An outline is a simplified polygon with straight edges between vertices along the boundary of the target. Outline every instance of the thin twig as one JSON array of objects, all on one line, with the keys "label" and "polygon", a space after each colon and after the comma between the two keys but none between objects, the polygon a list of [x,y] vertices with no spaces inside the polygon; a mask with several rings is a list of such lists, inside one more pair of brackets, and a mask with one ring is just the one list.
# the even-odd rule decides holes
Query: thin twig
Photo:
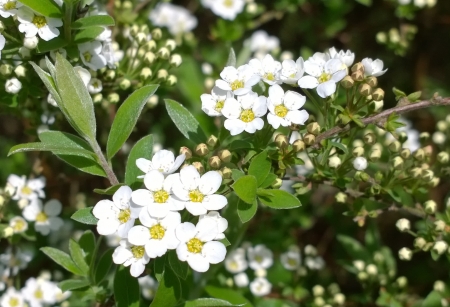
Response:
[{"label": "thin twig", "polygon": [[112,186],[119,184],[119,182],[114,172],[111,167],[108,163],[100,147],[96,141],[91,144],[92,148],[99,159],[100,164],[104,170]]}]

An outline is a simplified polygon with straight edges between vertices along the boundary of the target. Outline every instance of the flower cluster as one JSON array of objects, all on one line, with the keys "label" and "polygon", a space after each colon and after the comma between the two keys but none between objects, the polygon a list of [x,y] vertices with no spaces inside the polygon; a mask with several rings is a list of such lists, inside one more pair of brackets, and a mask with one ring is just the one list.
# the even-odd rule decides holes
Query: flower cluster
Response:
[{"label": "flower cluster", "polygon": [[167,27],[169,31],[172,35],[177,35],[192,31],[197,25],[198,21],[188,10],[181,6],[174,5],[170,3],[163,2],[158,4],[150,13],[149,18],[153,25],[161,27]]},{"label": "flower cluster", "polygon": [[[216,210],[222,209],[227,203],[226,197],[217,193],[222,182],[222,178],[218,171],[209,171],[201,176],[194,166],[186,165],[177,173],[175,173],[184,161],[186,156],[181,155],[176,158],[171,151],[161,150],[153,155],[152,161],[143,158],[137,159],[136,164],[144,173],[143,178],[145,189],[138,189],[134,191],[128,186],[122,186],[113,194],[113,200],[102,200],[96,204],[93,210],[94,216],[98,218],[97,231],[102,235],[111,235],[116,234],[122,238],[113,255],[113,262],[130,266],[131,275],[136,277],[143,273],[145,266],[152,258],[161,257],[169,250],[175,250],[180,261],[186,261],[193,270],[200,272],[208,271],[210,264],[220,263],[225,258],[226,250],[224,244],[218,241],[225,238],[223,232],[228,228],[228,223]],[[197,225],[188,222],[183,222],[180,213],[185,208],[191,215],[199,217]],[[139,218],[139,224],[135,223]]]}]

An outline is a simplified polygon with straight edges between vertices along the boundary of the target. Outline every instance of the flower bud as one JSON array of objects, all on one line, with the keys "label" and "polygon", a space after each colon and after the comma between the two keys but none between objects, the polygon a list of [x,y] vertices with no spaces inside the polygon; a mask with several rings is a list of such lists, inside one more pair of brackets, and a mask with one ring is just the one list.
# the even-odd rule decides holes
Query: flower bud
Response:
[{"label": "flower bud", "polygon": [[364,155],[364,151],[365,152],[363,147],[361,146],[357,146],[359,147],[355,147],[352,152],[353,156],[358,157],[360,157]]},{"label": "flower bud", "polygon": [[433,133],[432,138],[433,142],[438,145],[440,145],[444,144],[446,140],[446,136],[443,132],[439,131],[437,131]]},{"label": "flower bud", "polygon": [[156,57],[154,53],[150,51],[148,52],[146,52],[144,56],[144,63],[148,64],[149,65],[153,64],[155,60]]},{"label": "flower bud", "polygon": [[142,32],[146,34],[147,35],[148,35],[150,31],[149,32],[149,28],[148,25],[144,24],[140,26],[140,32]]},{"label": "flower bud", "polygon": [[166,60],[169,59],[170,55],[170,51],[165,47],[163,47],[159,49],[157,53],[158,57],[159,57]]},{"label": "flower bud", "polygon": [[171,51],[172,51],[176,48],[176,44],[175,40],[172,39],[168,39],[165,44],[165,48],[166,47]]},{"label": "flower bud", "polygon": [[354,260],[353,262],[353,266],[359,271],[363,271],[365,267],[365,262],[361,260]]},{"label": "flower bud", "polygon": [[369,111],[372,112],[377,112],[382,109],[384,105],[384,101],[382,100],[378,101],[372,101],[369,105]]},{"label": "flower bud", "polygon": [[34,37],[25,37],[23,42],[23,46],[31,50],[36,48],[38,44],[39,40],[37,36],[32,36]]},{"label": "flower bud", "polygon": [[369,275],[365,272],[360,272],[357,274],[357,278],[362,281],[367,280],[368,276]]},{"label": "flower bud", "polygon": [[206,144],[202,143],[200,144],[198,144],[195,149],[195,153],[200,156],[204,156],[208,154],[209,152],[209,150]]},{"label": "flower bud", "polygon": [[407,285],[408,281],[406,277],[402,276],[401,276],[397,278],[396,282],[399,288],[405,288]]},{"label": "flower bud", "polygon": [[151,33],[152,39],[156,40],[160,40],[162,37],[162,32],[160,28],[156,28],[154,29],[153,29]]},{"label": "flower bud", "polygon": [[423,180],[428,181],[426,182],[431,182],[433,180],[434,176],[434,172],[430,170],[426,169],[428,170],[422,170],[421,176]]},{"label": "flower bud", "polygon": [[[138,25],[135,25],[131,26],[129,34],[134,37],[135,36],[136,36],[139,31],[139,27]],[[131,6],[130,8],[132,8],[132,6],[131,2],[129,1],[125,1],[127,2],[123,2],[125,3],[123,4],[128,6],[128,2],[129,4],[130,2]]]},{"label": "flower bud", "polygon": [[396,226],[400,232],[405,232],[410,230],[410,222],[409,220],[405,218],[401,218],[396,222]]},{"label": "flower bud", "polygon": [[183,154],[185,155],[185,160],[189,160],[192,156],[192,151],[187,147],[184,146],[180,148],[179,153],[180,155]]},{"label": "flower bud", "polygon": [[224,179],[230,179],[232,176],[232,171],[231,169],[227,167],[223,167],[221,170],[222,176]]},{"label": "flower bud", "polygon": [[356,81],[360,82],[364,80],[364,73],[361,71],[356,71],[351,74],[351,78],[355,81]]},{"label": "flower bud", "polygon": [[323,307],[330,307],[325,305],[325,300],[321,297],[315,297],[313,304],[314,302],[314,306]]},{"label": "flower bud", "polygon": [[26,76],[27,71],[25,67],[21,65],[19,65],[14,69],[14,73],[15,73],[17,77],[21,78]]},{"label": "flower bud", "polygon": [[368,164],[366,159],[363,157],[356,157],[353,162],[353,165],[356,170],[361,171],[365,170],[366,169]]},{"label": "flower bud", "polygon": [[116,93],[110,93],[107,97],[108,102],[112,104],[115,104],[119,102],[120,100],[120,96]]},{"label": "flower bud", "polygon": [[427,244],[427,241],[422,237],[417,237],[414,241],[414,246],[419,249],[423,249]]},{"label": "flower bud", "polygon": [[281,149],[286,148],[289,144],[287,136],[283,134],[278,134],[275,139],[276,146]]},{"label": "flower bud", "polygon": [[5,81],[5,91],[8,93],[13,94],[17,94],[22,88],[22,83],[16,78],[12,78]]},{"label": "flower bud", "polygon": [[388,147],[390,151],[394,153],[398,152],[401,148],[401,143],[397,141],[392,141],[394,142],[390,143]]},{"label": "flower bud", "polygon": [[209,147],[213,148],[217,145],[218,141],[218,138],[216,136],[212,135],[207,139],[207,141],[206,142]]},{"label": "flower bud", "polygon": [[435,187],[438,186],[439,182],[440,182],[440,178],[436,177],[432,177],[434,178],[429,182],[429,184],[431,187]]},{"label": "flower bud", "polygon": [[428,141],[430,137],[430,134],[427,132],[422,132],[421,134],[420,132],[419,138],[420,142],[422,142],[423,143]]},{"label": "flower bud", "polygon": [[378,270],[376,266],[377,265],[371,264],[369,264],[366,268],[367,273],[370,275],[376,275],[378,274]]},{"label": "flower bud", "polygon": [[342,192],[338,192],[335,196],[336,202],[341,203],[346,203],[348,198],[347,194],[346,194]]},{"label": "flower bud", "polygon": [[345,76],[340,82],[340,83],[345,89],[349,89],[352,88],[355,82],[352,78],[351,76]]},{"label": "flower bud", "polygon": [[338,168],[341,164],[341,159],[339,157],[335,156],[331,157],[330,157],[328,161],[328,165],[332,168]]},{"label": "flower bud", "polygon": [[384,92],[381,88],[377,88],[372,94],[372,96],[373,100],[378,101],[383,100],[384,98]]},{"label": "flower bud", "polygon": [[220,150],[218,153],[219,158],[224,162],[227,163],[231,161],[232,155],[230,151],[226,149],[222,149],[224,150]]},{"label": "flower bud", "polygon": [[316,122],[311,122],[313,123],[309,123],[306,128],[308,132],[314,135],[318,135],[319,134],[321,129],[320,125]]},{"label": "flower bud", "polygon": [[338,305],[344,305],[345,303],[346,298],[344,294],[340,293],[336,293],[333,298],[334,303],[336,303]]},{"label": "flower bud", "polygon": [[439,240],[438,242],[437,240],[433,246],[433,250],[438,254],[441,255],[447,250],[448,246],[448,245],[445,241]]},{"label": "flower bud", "polygon": [[153,95],[148,99],[147,104],[147,105],[149,108],[153,108],[157,106],[159,101],[159,99],[158,95]]},{"label": "flower bud", "polygon": [[110,81],[114,80],[116,78],[116,74],[115,70],[108,70],[105,75],[105,80]]},{"label": "flower bud", "polygon": [[101,103],[103,100],[103,95],[100,93],[98,93],[92,96],[93,103],[98,104],[96,103]]},{"label": "flower bud", "polygon": [[140,73],[140,77],[142,80],[146,80],[152,77],[152,71],[149,67],[146,67],[142,68],[142,69]]},{"label": "flower bud", "polygon": [[[437,280],[437,282],[436,280],[433,286],[433,290],[439,292],[444,292],[446,288],[445,283],[442,281],[441,280]],[[444,306],[444,304],[441,305]]]},{"label": "flower bud", "polygon": [[364,83],[359,86],[358,91],[362,96],[366,97],[370,95],[372,90],[372,88],[367,84]]},{"label": "flower bud", "polygon": [[14,229],[12,227],[8,226],[9,227],[4,228],[3,233],[3,237],[7,238],[13,235],[14,233]]},{"label": "flower bud", "polygon": [[441,220],[438,220],[434,222],[434,227],[435,231],[440,232],[444,231],[446,226],[446,223],[445,222]]},{"label": "flower bud", "polygon": [[402,247],[404,248],[400,249],[398,254],[400,259],[401,260],[408,261],[412,259],[412,257],[413,253],[412,253],[411,249],[410,249],[406,247]]},{"label": "flower bud", "polygon": [[401,150],[400,155],[402,158],[406,160],[407,159],[411,156],[411,151],[409,150],[411,149],[405,148]]},{"label": "flower bud", "polygon": [[120,82],[119,87],[123,90],[127,90],[131,85],[131,81],[128,79],[124,79]]},{"label": "flower bud", "polygon": [[182,63],[182,57],[178,54],[173,54],[170,58],[170,62],[169,60],[170,65],[174,66],[175,67],[179,67]]},{"label": "flower bud", "polygon": [[323,295],[325,291],[325,289],[320,285],[316,285],[312,288],[313,294],[313,295],[317,297],[318,296],[323,296]]},{"label": "flower bud", "polygon": [[428,214],[434,214],[436,211],[437,206],[436,202],[432,200],[429,200],[425,202],[423,206],[424,206],[425,212]]},{"label": "flower bud", "polygon": [[295,152],[300,152],[304,150],[306,146],[304,142],[301,140],[297,140],[292,144],[294,145],[292,145]]},{"label": "flower bud", "polygon": [[192,164],[200,174],[203,174],[205,170],[204,167],[201,162],[193,162]]},{"label": "flower bud", "polygon": [[169,75],[168,80],[167,78],[167,83],[169,86],[173,86],[177,84],[177,77],[174,75]]},{"label": "flower bud", "polygon": [[157,77],[159,80],[166,81],[168,77],[168,73],[167,70],[163,69],[160,69],[157,73]]},{"label": "flower bud", "polygon": [[379,160],[381,156],[381,150],[377,149],[372,149],[371,153],[370,151],[369,159],[370,161],[375,162]]},{"label": "flower bud", "polygon": [[217,156],[213,156],[209,158],[208,163],[211,168],[215,169],[219,169],[221,165],[221,161],[219,157]]},{"label": "flower bud", "polygon": [[394,169],[399,170],[403,168],[404,162],[404,161],[401,157],[397,156],[398,157],[394,157],[393,161],[392,159],[392,164],[394,168]]},{"label": "flower bud", "polygon": [[373,145],[376,141],[376,137],[375,134],[370,132],[370,133],[365,134],[363,138],[365,144],[369,145]]},{"label": "flower bud", "polygon": [[440,132],[445,132],[447,130],[448,126],[447,122],[443,120],[441,120],[437,122],[436,126],[437,130],[442,131]]},{"label": "flower bud", "polygon": [[155,41],[153,40],[151,40],[147,42],[146,43],[144,47],[144,49],[148,51],[152,51],[156,50],[156,48],[157,46]]},{"label": "flower bud", "polygon": [[271,184],[271,188],[274,189],[279,189],[281,186],[283,182],[282,179],[278,178],[276,178],[276,180]]},{"label": "flower bud", "polygon": [[7,64],[2,64],[0,67],[0,74],[2,74],[4,76],[9,76],[13,71],[13,67],[11,65]]},{"label": "flower bud", "polygon": [[421,177],[422,171],[422,169],[418,167],[414,167],[416,168],[412,168],[410,171],[411,174],[413,178],[417,178]]},{"label": "flower bud", "polygon": [[303,139],[304,143],[308,146],[313,145],[315,142],[315,136],[312,134],[306,134]]},{"label": "flower bud", "polygon": [[376,182],[381,182],[383,180],[384,176],[382,172],[378,171],[374,174],[374,178]]},{"label": "flower bud", "polygon": [[353,72],[359,71],[363,73],[364,73],[364,65],[360,62],[355,63],[351,68],[352,73]]},{"label": "flower bud", "polygon": [[366,78],[366,82],[370,87],[374,88],[378,85],[378,81],[376,77],[372,76]]},{"label": "flower bud", "polygon": [[146,34],[142,32],[138,32],[135,37],[136,40],[139,45],[144,45],[147,41],[147,36]]}]

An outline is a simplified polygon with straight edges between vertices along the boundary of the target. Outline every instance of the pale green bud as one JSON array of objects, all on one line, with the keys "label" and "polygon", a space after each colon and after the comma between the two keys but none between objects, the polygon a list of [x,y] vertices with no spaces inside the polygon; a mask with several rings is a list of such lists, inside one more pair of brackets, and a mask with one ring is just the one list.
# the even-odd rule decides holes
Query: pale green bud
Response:
[{"label": "pale green bud", "polygon": [[419,138],[421,142],[427,142],[429,140],[430,136],[431,135],[427,132],[422,132],[421,134],[420,132]]},{"label": "pale green bud", "polygon": [[445,164],[449,162],[449,154],[446,152],[441,152],[437,155],[437,159],[440,163]]},{"label": "pale green bud", "polygon": [[376,137],[375,134],[370,132],[370,133],[365,134],[363,138],[365,144],[369,145],[373,145],[376,141]]},{"label": "pale green bud", "polygon": [[438,121],[436,125],[437,129],[438,130],[442,132],[445,132],[447,130],[448,126],[447,122],[443,120],[439,121]]},{"label": "pale green bud", "polygon": [[165,48],[166,47],[171,51],[172,51],[176,48],[176,44],[175,40],[172,39],[168,39],[165,44]]},{"label": "pale green bud", "polygon": [[400,154],[402,158],[406,160],[407,159],[411,156],[411,152],[410,149],[406,148],[405,148],[401,150]]},{"label": "pale green bud", "polygon": [[138,43],[138,44],[142,46],[143,45],[147,42],[147,35],[145,33],[141,32],[140,32],[136,34],[135,38]]},{"label": "pale green bud", "polygon": [[160,28],[156,28],[152,30],[151,35],[154,40],[160,40],[162,37],[162,32]]},{"label": "pale green bud", "polygon": [[413,154],[413,157],[419,161],[423,161],[425,158],[425,151],[421,148],[417,149]]},{"label": "pale green bud", "polygon": [[209,147],[213,148],[217,145],[218,141],[218,139],[215,135],[211,135],[207,140],[207,142],[206,142]]},{"label": "pale green bud", "polygon": [[[137,25],[133,25],[130,29],[130,35],[134,37],[138,34],[139,30],[139,26]],[[130,8],[132,8],[132,5],[130,1],[126,1],[125,0],[124,5],[128,6],[128,4],[129,2],[131,6]],[[125,4],[126,2],[127,4]]]},{"label": "pale green bud", "polygon": [[14,73],[15,73],[17,77],[21,78],[26,76],[27,71],[25,67],[21,65],[19,65],[14,69]]},{"label": "pale green bud", "polygon": [[178,54],[175,54],[171,55],[169,63],[173,66],[175,67],[179,67],[181,65],[182,61],[182,57]]},{"label": "pale green bud", "polygon": [[144,63],[148,64],[149,65],[153,64],[155,60],[156,57],[154,53],[150,51],[148,52],[146,52],[144,56]]},{"label": "pale green bud", "polygon": [[297,140],[292,144],[294,145],[292,145],[295,152],[300,152],[304,150],[306,146],[304,142],[301,140]]},{"label": "pale green bud", "polygon": [[7,64],[2,64],[0,67],[0,74],[4,75],[2,76],[7,76],[11,75],[13,71],[13,67],[11,65]]},{"label": "pale green bud", "polygon": [[192,156],[192,151],[187,147],[184,146],[180,148],[179,153],[179,154],[183,154],[185,155],[185,159],[187,160],[191,158]]},{"label": "pale green bud", "polygon": [[222,176],[224,179],[230,179],[232,177],[232,173],[231,169],[227,167],[223,167],[221,170]]},{"label": "pale green bud", "polygon": [[110,93],[107,97],[108,102],[109,102],[113,104],[115,104],[119,102],[120,100],[120,96],[116,93]]},{"label": "pale green bud", "polygon": [[157,46],[155,41],[153,40],[151,40],[147,42],[146,43],[144,47],[147,51],[152,51],[156,50]]},{"label": "pale green bud", "polygon": [[98,93],[92,96],[93,103],[101,103],[103,99],[103,97],[101,93]]},{"label": "pale green bud", "polygon": [[394,168],[394,169],[398,170],[402,169],[404,164],[404,160],[400,157],[396,156],[398,157],[394,157],[394,159],[392,161],[392,165]]},{"label": "pale green bud", "polygon": [[439,292],[444,292],[446,288],[446,286],[444,282],[440,280],[439,280],[435,281],[435,282],[433,286],[433,290]]},{"label": "pale green bud", "polygon": [[364,72],[359,70],[357,71],[356,71],[351,74],[351,78],[355,81],[360,82],[364,80]]},{"label": "pale green bud", "polygon": [[425,212],[428,214],[434,214],[436,211],[437,206],[436,202],[432,200],[429,200],[425,202],[424,205]]},{"label": "pale green bud", "polygon": [[231,161],[232,155],[230,151],[226,149],[222,149],[224,150],[220,150],[218,153],[219,158],[224,162],[227,163]]},{"label": "pale green bud", "polygon": [[313,134],[309,134],[309,133],[305,135],[303,140],[306,145],[309,146],[314,144],[315,142],[315,136]]},{"label": "pale green bud", "polygon": [[316,122],[311,122],[313,123],[309,123],[306,128],[308,132],[314,135],[318,135],[319,134],[321,129],[320,125]]},{"label": "pale green bud", "polygon": [[289,144],[287,136],[283,134],[278,134],[275,139],[275,142],[277,147],[282,149],[287,147]]},{"label": "pale green bud", "polygon": [[328,165],[332,168],[338,168],[341,164],[341,159],[339,157],[335,156],[331,157],[330,157],[328,161]]},{"label": "pale green bud", "polygon": [[446,223],[445,222],[441,220],[438,220],[434,222],[434,227],[435,231],[440,232],[444,231],[446,226]]},{"label": "pale green bud", "polygon": [[213,156],[209,158],[208,163],[211,168],[215,169],[219,169],[221,165],[221,161],[219,157],[217,156]]},{"label": "pale green bud", "polygon": [[195,153],[200,156],[204,156],[208,154],[209,152],[208,146],[206,144],[202,143],[200,144],[198,144],[195,149]]},{"label": "pale green bud", "polygon": [[177,77],[174,75],[169,75],[169,77],[167,79],[167,83],[169,86],[173,86],[177,84]]},{"label": "pale green bud", "polygon": [[423,249],[427,244],[427,241],[422,237],[417,237],[414,241],[414,246],[419,249]]},{"label": "pale green bud", "polygon": [[367,273],[370,275],[376,275],[378,274],[378,270],[376,266],[377,265],[371,264],[369,264],[366,268]]},{"label": "pale green bud", "polygon": [[131,81],[128,79],[124,79],[120,82],[119,87],[123,90],[128,90],[126,89],[130,88],[131,84]]},{"label": "pale green bud", "polygon": [[377,88],[372,94],[372,96],[373,100],[378,101],[383,100],[384,98],[384,92],[381,88]]},{"label": "pale green bud", "polygon": [[169,59],[170,56],[170,52],[168,48],[164,47],[163,47],[158,50],[157,55],[161,58],[166,60]]},{"label": "pale green bud", "polygon": [[351,68],[352,73],[353,72],[359,71],[363,73],[364,73],[364,65],[360,62],[355,63]]},{"label": "pale green bud", "polygon": [[203,163],[197,162],[193,162],[192,164],[200,174],[203,174],[205,170],[203,165],[201,164]]},{"label": "pale green bud", "polygon": [[152,71],[149,67],[145,67],[141,70],[140,75],[140,77],[142,80],[146,80],[152,77]]},{"label": "pale green bud", "polygon": [[396,282],[400,289],[401,288],[405,288],[407,285],[408,281],[406,277],[405,276],[401,276],[397,278]]},{"label": "pale green bud", "polygon": [[354,157],[360,157],[364,155],[364,148],[360,146],[358,146],[353,149],[352,153]]},{"label": "pale green bud", "polygon": [[159,80],[166,81],[168,77],[168,73],[167,70],[163,69],[160,69],[157,73],[157,77]]},{"label": "pale green bud", "polygon": [[392,141],[394,142],[390,143],[388,147],[390,151],[394,153],[398,152],[401,148],[401,143],[397,141]]},{"label": "pale green bud", "polygon": [[371,86],[367,84],[364,83],[359,86],[358,91],[362,96],[366,97],[370,95],[372,90]]},{"label": "pale green bud", "polygon": [[426,169],[428,170],[422,170],[422,174],[421,175],[422,179],[424,179],[426,181],[431,182],[434,177],[434,172],[430,170]]},{"label": "pale green bud", "polygon": [[366,78],[366,82],[370,87],[374,88],[378,85],[378,81],[376,77],[372,76]]},{"label": "pale green bud", "polygon": [[335,196],[336,201],[339,203],[346,203],[348,198],[347,194],[346,194],[342,192],[338,192]]},{"label": "pale green bud", "polygon": [[116,71],[114,70],[109,70],[106,72],[105,79],[105,80],[110,81],[114,80],[116,76]]},{"label": "pale green bud", "polygon": [[348,76],[344,77],[340,82],[340,83],[345,89],[349,89],[352,88],[355,82],[352,77]]},{"label": "pale green bud", "polygon": [[275,189],[279,189],[281,186],[283,181],[281,180],[283,179],[277,178],[276,179],[274,182],[273,184],[272,182],[271,188]]},{"label": "pale green bud", "polygon": [[371,153],[370,151],[369,159],[370,161],[375,162],[379,160],[381,156],[381,150],[377,149],[372,149]]},{"label": "pale green bud", "polygon": [[317,297],[319,296],[323,296],[323,295],[325,291],[325,289],[320,285],[315,285],[312,289],[313,295]]},{"label": "pale green bud", "polygon": [[359,272],[357,276],[359,280],[364,281],[368,279],[368,274],[366,272],[362,271],[363,272]]}]

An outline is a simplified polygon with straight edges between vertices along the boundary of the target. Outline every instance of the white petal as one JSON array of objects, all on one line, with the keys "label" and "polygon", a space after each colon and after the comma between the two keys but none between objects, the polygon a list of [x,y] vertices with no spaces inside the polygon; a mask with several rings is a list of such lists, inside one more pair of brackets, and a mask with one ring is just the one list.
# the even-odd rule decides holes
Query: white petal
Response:
[{"label": "white petal", "polygon": [[113,260],[114,263],[118,264],[122,264],[127,260],[133,257],[131,250],[128,249],[122,246],[118,246],[114,251],[112,256]]},{"label": "white petal", "polygon": [[284,97],[284,105],[290,110],[297,110],[302,107],[305,103],[306,101],[306,97],[296,92],[291,91],[287,91]]},{"label": "white petal", "polygon": [[184,243],[195,237],[196,233],[196,228],[193,224],[188,222],[185,222],[180,224],[176,227],[175,232],[177,238],[180,242]]},{"label": "white petal", "polygon": [[152,258],[160,257],[164,255],[167,251],[167,247],[163,240],[155,240],[151,239],[153,240],[148,241],[145,246],[145,250],[148,256]]},{"label": "white petal", "polygon": [[200,182],[200,175],[196,168],[194,166],[190,165],[188,166],[183,168],[180,172],[180,180],[186,190],[193,190],[197,188]]},{"label": "white petal", "polygon": [[139,215],[139,219],[142,224],[147,227],[151,227],[157,224],[158,222],[158,220],[150,215],[149,211],[144,208],[140,213]]},{"label": "white petal", "polygon": [[120,224],[117,230],[117,235],[121,237],[122,238],[126,238],[128,235],[129,230],[134,226],[135,220],[136,219],[129,219],[126,223],[122,224]]},{"label": "white petal", "polygon": [[113,197],[113,201],[118,208],[123,210],[128,208],[129,206],[129,201],[131,198],[132,191],[130,187],[126,186],[122,186],[114,193]]},{"label": "white petal", "polygon": [[334,81],[330,80],[320,84],[319,85],[317,88],[317,92],[320,97],[325,98],[332,95],[336,90],[336,84]]},{"label": "white petal", "polygon": [[332,79],[334,82],[338,82],[342,80],[346,75],[347,77],[347,71],[345,70],[340,70],[338,71],[332,75]]},{"label": "white petal", "polygon": [[221,89],[224,90],[228,91],[231,90],[231,87],[228,82],[227,82],[223,80],[216,80],[215,83],[216,86]]},{"label": "white petal", "polygon": [[207,242],[212,240],[217,236],[218,232],[219,234],[217,224],[214,220],[210,219],[202,219],[197,223],[196,228],[197,232],[196,237],[202,241]]},{"label": "white petal", "polygon": [[278,129],[282,121],[282,118],[279,117],[274,115],[271,113],[270,112],[267,116],[268,123],[275,129]]},{"label": "white petal", "polygon": [[61,218],[57,217],[49,217],[49,223],[51,230],[57,230],[61,228],[64,224],[64,222]]},{"label": "white petal", "polygon": [[143,189],[139,189],[137,190],[132,192],[131,198],[134,203],[140,206],[146,206],[154,201],[153,197],[153,193],[148,190]]},{"label": "white petal", "polygon": [[171,228],[175,229],[181,222],[181,217],[180,213],[171,211],[168,214],[162,221],[161,219],[161,224],[165,229]]},{"label": "white petal", "polygon": [[206,260],[210,263],[215,264],[222,262],[225,258],[226,254],[226,249],[224,245],[220,242],[215,241],[211,241],[204,244],[202,251],[202,254],[205,256]]},{"label": "white petal", "polygon": [[144,183],[147,189],[154,192],[163,189],[164,181],[165,177],[164,176],[160,171],[156,170],[152,170],[146,174],[144,178]]},{"label": "white petal", "polygon": [[286,119],[291,122],[295,124],[304,125],[307,120],[309,117],[309,115],[307,111],[305,110],[296,110],[294,111],[289,111],[287,115],[286,114]]},{"label": "white petal", "polygon": [[148,160],[143,158],[138,158],[136,161],[136,165],[139,169],[145,173],[147,173],[151,168],[151,161]]},{"label": "white petal", "polygon": [[176,252],[179,260],[182,261],[186,261],[189,255],[189,252],[188,252],[186,243],[180,243],[180,245],[176,248]]},{"label": "white petal", "polygon": [[159,204],[161,203],[152,203],[147,206],[148,213],[152,216],[156,218],[164,218],[169,212],[170,211],[169,206],[167,203]]},{"label": "white petal", "polygon": [[227,204],[227,199],[225,196],[216,194],[214,195],[206,196],[203,202],[203,206],[208,210],[219,210],[226,206]]},{"label": "white petal", "polygon": [[131,228],[128,233],[128,240],[131,244],[136,245],[142,246],[146,244],[150,239],[150,233],[148,228],[143,226],[138,225]]},{"label": "white petal", "polygon": [[303,77],[299,79],[298,83],[299,87],[307,89],[311,89],[316,88],[319,84],[318,80],[314,77],[310,76],[303,76]]},{"label": "white petal", "polygon": [[222,182],[222,176],[216,171],[209,171],[202,176],[198,187],[201,193],[205,195],[210,195],[214,193],[219,189]]},{"label": "white petal", "polygon": [[197,216],[208,213],[207,212],[207,209],[204,207],[202,203],[194,202],[189,202],[186,202],[186,210],[192,214],[192,215]]},{"label": "white petal", "polygon": [[109,217],[115,217],[119,211],[119,209],[115,206],[113,202],[109,200],[100,200],[94,207],[92,212],[94,216],[98,219]]},{"label": "white petal", "polygon": [[230,133],[232,136],[237,135],[243,132],[246,126],[244,122],[238,119],[227,119],[226,121],[225,119],[224,126],[225,128],[230,131]]},{"label": "white petal", "polygon": [[194,271],[201,272],[205,272],[209,269],[210,265],[208,261],[206,261],[204,257],[202,255],[198,254],[190,254],[188,258],[187,257],[187,261],[189,265]]},{"label": "white petal", "polygon": [[43,224],[39,223],[36,223],[35,226],[35,230],[45,236],[49,234],[51,229],[49,224],[47,223]]},{"label": "white petal", "polygon": [[171,168],[168,173],[172,173],[174,172],[182,165],[185,160],[186,156],[183,154],[178,156],[177,157],[174,162],[173,166]]},{"label": "white petal", "polygon": [[113,219],[107,218],[105,219],[100,219],[97,223],[97,230],[100,235],[110,235],[115,233],[120,225],[120,223],[117,219]]},{"label": "white petal", "polygon": [[145,269],[145,265],[141,262],[143,261],[138,261],[134,263],[133,263],[130,268],[130,273],[133,277],[137,277],[143,273]]},{"label": "white petal", "polygon": [[227,98],[224,103],[224,107],[222,109],[222,114],[227,118],[232,119],[236,119],[240,116],[241,110],[241,105],[236,99],[232,98]]}]

